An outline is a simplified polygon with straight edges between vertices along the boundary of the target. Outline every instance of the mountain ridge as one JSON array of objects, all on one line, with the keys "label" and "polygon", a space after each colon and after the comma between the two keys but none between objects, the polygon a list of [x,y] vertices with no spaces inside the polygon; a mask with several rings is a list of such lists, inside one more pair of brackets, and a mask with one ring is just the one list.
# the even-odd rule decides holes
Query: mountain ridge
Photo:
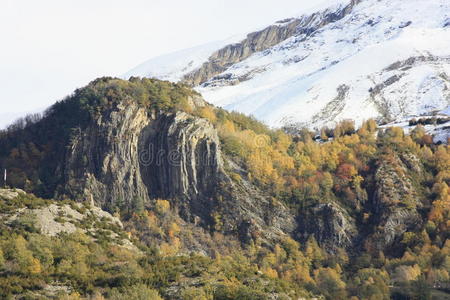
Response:
[{"label": "mountain ridge", "polygon": [[[203,64],[198,60],[196,70],[178,73],[176,79],[192,84],[210,103],[228,109],[250,114],[272,126],[278,127],[295,124],[312,128],[319,128],[325,125],[333,125],[340,120],[352,118],[359,124],[364,120],[375,118],[389,123],[399,118],[418,116],[444,110],[450,105],[448,51],[446,47],[450,38],[448,22],[450,18],[444,9],[449,5],[444,1],[378,1],[366,0],[341,2],[337,5],[302,17],[290,19],[285,23],[270,26],[260,31],[250,34],[240,43],[234,43],[217,50]],[[165,77],[156,66],[151,72],[152,77]],[[139,76],[148,76],[145,71],[132,73]]]}]

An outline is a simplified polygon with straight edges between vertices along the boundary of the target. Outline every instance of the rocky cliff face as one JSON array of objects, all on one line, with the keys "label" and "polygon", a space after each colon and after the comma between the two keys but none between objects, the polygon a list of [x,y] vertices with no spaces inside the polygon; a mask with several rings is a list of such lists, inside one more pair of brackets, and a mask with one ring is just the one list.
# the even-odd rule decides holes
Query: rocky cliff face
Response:
[{"label": "rocky cliff face", "polygon": [[383,250],[390,246],[395,242],[399,240],[405,232],[420,227],[422,219],[418,211],[422,206],[419,196],[413,186],[411,177],[406,174],[417,174],[419,177],[422,171],[419,160],[413,156],[404,155],[401,157],[396,157],[392,160],[381,161],[375,176],[376,182],[376,190],[373,199],[374,216],[376,216],[377,229],[371,238],[378,249]]},{"label": "rocky cliff face", "polygon": [[253,54],[270,48],[295,35],[306,37],[312,36],[314,32],[331,23],[341,19],[349,13],[355,5],[356,5],[362,0],[352,0],[349,4],[337,11],[331,11],[327,10],[298,18],[294,18],[280,21],[275,25],[270,26],[262,30],[248,34],[246,38],[238,43],[228,45],[213,53],[203,65],[197,69],[185,75],[183,80],[193,86],[196,86],[204,83],[226,70],[231,66],[244,60]]},{"label": "rocky cliff face", "polygon": [[[60,169],[64,171],[64,182],[59,189],[59,194],[90,201],[94,199],[99,206],[110,209],[116,206],[135,209],[140,206],[149,205],[153,199],[168,199],[184,219],[207,228],[238,236],[241,241],[248,242],[258,239],[272,243],[285,234],[293,234],[296,230],[301,241],[312,235],[327,251],[334,252],[339,248],[349,249],[360,246],[362,241],[369,239],[380,250],[390,246],[420,222],[418,210],[421,205],[409,174],[420,174],[421,168],[416,159],[407,155],[390,160],[381,161],[375,174],[374,192],[369,201],[363,201],[356,206],[366,210],[373,216],[370,222],[373,231],[363,230],[353,210],[339,203],[318,204],[295,218],[293,212],[242,177],[238,180],[233,179],[227,174],[243,172],[233,160],[222,153],[217,131],[209,121],[181,111],[173,112],[150,112],[142,108],[134,101],[123,101],[115,108],[107,111],[91,122],[84,131],[77,132],[74,136],[64,164]],[[192,107],[208,105],[199,97],[191,100]]]},{"label": "rocky cliff face", "polygon": [[215,187],[220,179],[223,164],[219,147],[220,143],[215,129],[207,120],[193,117],[185,112],[179,112],[172,114],[164,114],[158,117],[141,131],[139,142],[140,155],[139,159],[141,175],[148,190],[151,198],[177,199],[182,207],[186,205],[185,200],[190,201],[191,209],[184,209],[185,214],[199,214],[210,206],[215,194]]},{"label": "rocky cliff face", "polygon": [[[236,183],[228,175],[224,167],[224,161],[233,166],[232,161],[221,152],[217,131],[209,121],[183,112],[159,112],[149,113],[134,102],[125,101],[113,109],[109,110],[90,123],[83,132],[79,131],[74,136],[64,164],[61,168],[64,172],[64,183],[59,188],[59,195],[65,194],[76,199],[95,200],[97,204],[105,208],[112,208],[116,206],[125,206],[134,208],[151,203],[151,199],[168,199],[177,208],[184,219],[226,233],[238,234],[242,242],[248,242],[253,239],[278,239],[282,235],[293,231],[295,221],[288,209],[247,182],[243,181]],[[190,105],[199,106],[206,105],[201,99],[195,99]]]},{"label": "rocky cliff face", "polygon": [[321,246],[331,252],[335,252],[338,248],[348,249],[354,247],[356,238],[358,235],[358,231],[354,217],[351,217],[348,212],[336,203],[329,203],[325,204],[320,204],[312,208],[310,212],[304,216],[302,215],[298,216],[299,222],[300,240],[307,240],[310,235],[314,236]]},{"label": "rocky cliff face", "polygon": [[115,109],[103,114],[95,120],[83,131],[79,130],[72,139],[71,145],[61,168],[64,173],[64,184],[59,187],[59,194],[67,194],[77,199],[83,198],[90,201],[94,198],[98,205],[105,207],[117,204],[131,204],[138,199],[149,201],[148,191],[140,175],[138,142],[142,130],[152,120],[145,109],[139,107],[134,101],[120,103]]}]

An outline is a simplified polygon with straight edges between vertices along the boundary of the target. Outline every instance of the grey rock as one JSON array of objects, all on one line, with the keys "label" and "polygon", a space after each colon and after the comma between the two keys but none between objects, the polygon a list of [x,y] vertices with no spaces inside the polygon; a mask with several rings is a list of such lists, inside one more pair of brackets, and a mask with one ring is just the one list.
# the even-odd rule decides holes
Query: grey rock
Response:
[{"label": "grey rock", "polygon": [[273,46],[278,44],[287,39],[294,36],[311,36],[318,30],[326,25],[341,19],[345,17],[361,0],[352,0],[348,5],[337,11],[328,11],[315,13],[311,15],[281,21],[260,31],[255,32],[248,34],[244,40],[235,44],[228,45],[212,54],[207,61],[199,68],[185,75],[183,81],[193,86],[196,86],[204,83],[215,76],[223,72],[229,67],[244,60],[255,53],[266,50]]},{"label": "grey rock", "polygon": [[129,103],[123,102],[114,110],[101,116],[87,127],[83,132],[79,132],[72,140],[66,159],[62,168],[64,170],[65,184],[59,187],[59,194],[66,194],[73,198],[91,201],[95,199],[96,204],[103,207],[120,203],[131,204],[133,200],[139,199],[148,200],[148,192],[141,179],[139,165],[139,156],[138,141],[140,132],[150,120],[148,113],[132,101]]},{"label": "grey rock", "polygon": [[23,190],[19,189],[0,189],[0,198],[3,198],[7,200],[11,200],[19,196],[19,194],[25,194],[25,192]]},{"label": "grey rock", "polygon": [[[375,173],[376,189],[373,200],[374,214],[376,217],[377,229],[373,234],[372,239],[378,249],[382,250],[390,246],[396,241],[407,231],[414,229],[421,224],[421,218],[417,209],[422,206],[413,186],[411,178],[406,175],[412,173],[407,171],[407,165],[401,161],[399,157],[395,156],[393,161],[383,160]],[[410,154],[404,156],[410,165],[411,163],[419,160]],[[420,166],[418,164],[411,166],[416,171],[420,170]]]},{"label": "grey rock", "polygon": [[[171,206],[176,208],[184,219],[210,229],[241,236],[243,242],[258,239],[265,241],[275,240],[293,231],[295,227],[294,217],[286,207],[245,180],[237,183],[232,180],[225,169],[224,164],[236,167],[232,160],[222,153],[217,131],[209,121],[183,112],[148,112],[133,102],[124,102],[117,107],[106,112],[91,122],[83,132],[79,131],[73,138],[65,161],[60,169],[64,171],[64,180],[57,190],[60,197],[66,196],[83,201],[93,201],[97,205],[105,209],[111,209],[119,205],[133,209],[140,205],[149,205],[153,199],[166,199],[171,201]],[[190,104],[195,107],[207,105],[201,98],[193,98]]]},{"label": "grey rock", "polygon": [[307,240],[310,235],[314,236],[318,243],[328,251],[332,253],[336,252],[339,248],[348,249],[354,246],[354,243],[358,233],[354,218],[351,217],[346,210],[336,203],[328,203],[324,204],[319,204],[312,208],[308,214],[305,215],[299,214],[299,224],[300,238],[303,240]]}]

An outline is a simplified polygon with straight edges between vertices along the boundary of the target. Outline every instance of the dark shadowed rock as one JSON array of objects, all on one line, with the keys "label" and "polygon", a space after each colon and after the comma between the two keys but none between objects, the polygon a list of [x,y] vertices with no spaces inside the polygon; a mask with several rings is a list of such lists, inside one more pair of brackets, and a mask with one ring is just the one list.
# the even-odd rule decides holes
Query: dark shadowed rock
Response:
[{"label": "dark shadowed rock", "polygon": [[307,240],[310,235],[313,235],[319,244],[325,248],[328,252],[335,252],[340,248],[348,249],[354,246],[355,239],[358,233],[355,221],[345,210],[336,203],[328,203],[326,204],[319,204],[314,207],[305,215],[300,214],[298,217],[299,221],[299,226],[300,236],[302,240]]}]

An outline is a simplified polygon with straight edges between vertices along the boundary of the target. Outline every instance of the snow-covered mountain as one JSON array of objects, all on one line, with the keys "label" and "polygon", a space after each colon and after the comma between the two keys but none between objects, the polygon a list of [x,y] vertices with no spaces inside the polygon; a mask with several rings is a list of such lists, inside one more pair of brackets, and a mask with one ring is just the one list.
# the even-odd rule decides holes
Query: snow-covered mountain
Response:
[{"label": "snow-covered mountain", "polygon": [[278,22],[262,30],[250,34],[240,40],[218,42],[150,60],[124,76],[154,77],[175,81],[183,81],[195,86],[209,102],[227,109],[250,114],[272,126],[280,126],[299,123],[311,127],[319,127],[343,119],[353,118],[358,122],[370,118],[378,118],[388,122],[445,110],[450,104],[450,0],[335,0],[330,7]]}]

